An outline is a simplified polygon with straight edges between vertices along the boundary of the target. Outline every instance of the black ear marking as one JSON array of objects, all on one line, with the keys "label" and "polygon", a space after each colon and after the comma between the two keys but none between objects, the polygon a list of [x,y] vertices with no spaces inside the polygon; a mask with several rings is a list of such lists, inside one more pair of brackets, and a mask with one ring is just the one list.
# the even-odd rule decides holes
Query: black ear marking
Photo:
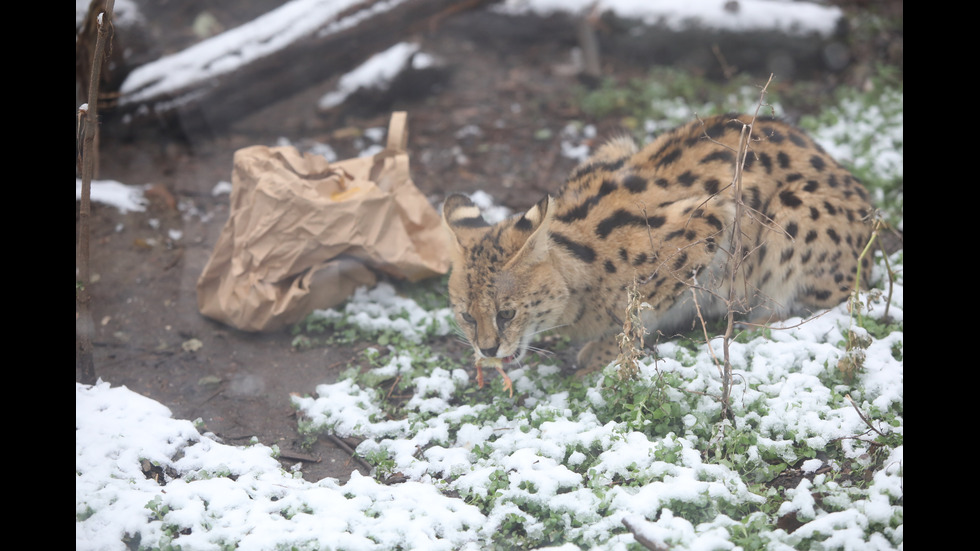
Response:
[{"label": "black ear marking", "polygon": [[484,219],[480,210],[470,198],[465,195],[456,193],[446,198],[443,204],[443,217],[445,222],[450,229],[463,228],[479,228],[489,226],[489,223]]}]

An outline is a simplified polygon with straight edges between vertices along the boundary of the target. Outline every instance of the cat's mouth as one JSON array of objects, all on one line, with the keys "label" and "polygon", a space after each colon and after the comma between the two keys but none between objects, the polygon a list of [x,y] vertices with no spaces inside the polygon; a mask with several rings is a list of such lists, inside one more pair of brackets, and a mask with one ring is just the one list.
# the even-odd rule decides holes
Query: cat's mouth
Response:
[{"label": "cat's mouth", "polygon": [[[514,353],[505,357],[499,357],[495,356],[487,359],[494,360],[499,360],[503,365],[507,365],[516,362],[523,355],[518,352]],[[486,358],[486,356],[480,356]]]},{"label": "cat's mouth", "polygon": [[503,365],[507,365],[519,362],[525,355],[527,348],[524,344],[519,344],[511,353],[505,356],[493,355],[495,356],[486,356],[479,350],[474,347],[474,349],[478,358],[487,358],[495,362],[498,361]]}]

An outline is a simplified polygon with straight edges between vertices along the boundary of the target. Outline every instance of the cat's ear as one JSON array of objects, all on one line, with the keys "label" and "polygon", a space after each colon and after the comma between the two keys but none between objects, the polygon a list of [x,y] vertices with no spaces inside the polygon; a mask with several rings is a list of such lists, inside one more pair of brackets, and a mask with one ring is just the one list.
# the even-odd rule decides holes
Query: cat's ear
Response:
[{"label": "cat's ear", "polygon": [[514,224],[513,230],[528,234],[527,238],[519,250],[508,262],[505,268],[509,268],[519,262],[536,263],[547,259],[550,245],[549,227],[554,214],[553,199],[547,195],[522,215]]},{"label": "cat's ear", "polygon": [[479,207],[475,205],[470,198],[462,194],[453,194],[445,199],[442,210],[443,218],[443,224],[449,236],[453,254],[460,254],[463,249],[461,242],[461,232],[464,233],[468,230],[485,228],[490,226],[483,217]]}]

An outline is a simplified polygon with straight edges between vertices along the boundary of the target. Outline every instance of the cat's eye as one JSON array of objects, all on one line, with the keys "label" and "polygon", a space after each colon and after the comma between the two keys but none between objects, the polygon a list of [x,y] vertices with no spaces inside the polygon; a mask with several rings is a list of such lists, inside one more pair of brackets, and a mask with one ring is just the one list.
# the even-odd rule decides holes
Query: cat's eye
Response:
[{"label": "cat's eye", "polygon": [[515,310],[511,309],[502,310],[498,311],[497,315],[500,320],[508,321],[514,318],[515,314]]},{"label": "cat's eye", "polygon": [[468,313],[464,312],[460,314],[462,319],[466,322],[470,324],[475,324],[476,321],[474,317]]}]

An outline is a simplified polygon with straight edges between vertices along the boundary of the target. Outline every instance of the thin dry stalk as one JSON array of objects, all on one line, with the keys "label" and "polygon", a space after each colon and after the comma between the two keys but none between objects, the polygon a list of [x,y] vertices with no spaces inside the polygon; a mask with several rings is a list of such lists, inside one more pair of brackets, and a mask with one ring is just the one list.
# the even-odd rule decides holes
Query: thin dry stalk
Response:
[{"label": "thin dry stalk", "polygon": [[[857,274],[855,287],[852,291],[848,304],[850,326],[847,332],[847,344],[845,353],[838,362],[838,369],[849,380],[856,372],[862,368],[865,357],[865,348],[870,345],[870,340],[864,334],[854,330],[856,315],[858,327],[864,327],[864,321],[862,311],[866,306],[870,308],[871,302],[877,300],[879,295],[875,290],[869,290],[867,304],[863,305],[860,300],[861,284],[866,276],[862,272],[862,259],[874,253],[875,245],[879,240],[880,231],[885,224],[878,216],[877,210],[871,216],[873,223],[872,231],[868,241],[859,256],[859,261],[857,265]],[[894,280],[895,276],[889,263],[887,252],[882,249],[882,257],[889,280],[883,320],[887,321],[894,288]]]},{"label": "thin dry stalk", "polygon": [[732,254],[734,262],[729,273],[729,294],[727,304],[727,311],[726,328],[723,338],[723,359],[722,394],[721,398],[723,419],[734,420],[734,415],[731,410],[730,401],[732,374],[730,350],[730,343],[734,333],[734,321],[736,306],[738,301],[737,286],[737,276],[743,256],[743,247],[741,226],[742,208],[742,172],[746,156],[748,152],[748,145],[751,134],[751,125],[744,125],[740,134],[739,147],[733,183],[735,213],[732,228]]},{"label": "thin dry stalk", "polygon": [[[862,260],[867,256],[873,254],[874,249],[874,245],[878,239],[880,231],[884,223],[881,219],[875,218],[873,224],[873,228],[869,239],[859,256],[857,266],[856,286],[851,295],[850,315],[853,317],[856,311],[858,316],[858,323],[860,326],[863,322],[860,312],[861,308],[858,306],[860,286],[864,276],[862,273]],[[882,251],[884,260],[889,277],[889,289],[888,298],[885,305],[885,311],[884,318],[888,320],[888,310],[890,306],[893,290],[893,285],[894,281],[888,261],[887,255]]]},{"label": "thin dry stalk", "polygon": [[640,299],[638,288],[639,282],[635,278],[628,290],[628,300],[623,327],[623,331],[619,336],[619,344],[621,352],[617,360],[619,367],[618,373],[621,380],[633,379],[637,377],[639,370],[637,366],[637,361],[645,346],[644,339],[647,332],[642,319],[642,312],[644,305]]},{"label": "thin dry stalk", "polygon": [[881,436],[885,436],[882,432],[875,427],[874,426],[869,419],[859,407],[855,401],[851,397],[849,393],[845,397],[851,404],[857,413],[860,418],[870,429],[876,433]]},{"label": "thin dry stalk", "polygon": [[88,106],[79,110],[81,129],[76,131],[82,134],[82,184],[79,214],[78,248],[76,254],[76,303],[78,314],[76,322],[76,371],[80,371],[82,384],[94,384],[96,379],[93,355],[93,344],[94,326],[91,310],[91,296],[89,291],[90,275],[90,230],[91,208],[90,199],[91,185],[97,153],[95,145],[98,125],[98,96],[102,65],[111,27],[111,18],[114,0],[106,0],[105,12],[100,16],[88,93]]},{"label": "thin dry stalk", "polygon": [[760,93],[760,98],[751,121],[743,126],[740,136],[732,185],[735,211],[732,227],[732,256],[734,261],[729,272],[729,293],[727,304],[726,328],[723,338],[723,368],[721,401],[723,418],[734,421],[734,414],[731,408],[732,369],[731,362],[730,345],[735,333],[735,315],[742,309],[737,291],[737,278],[744,255],[744,248],[741,224],[744,208],[742,197],[742,176],[752,137],[752,128],[760,110],[765,103],[767,89],[772,80],[772,74]]}]

